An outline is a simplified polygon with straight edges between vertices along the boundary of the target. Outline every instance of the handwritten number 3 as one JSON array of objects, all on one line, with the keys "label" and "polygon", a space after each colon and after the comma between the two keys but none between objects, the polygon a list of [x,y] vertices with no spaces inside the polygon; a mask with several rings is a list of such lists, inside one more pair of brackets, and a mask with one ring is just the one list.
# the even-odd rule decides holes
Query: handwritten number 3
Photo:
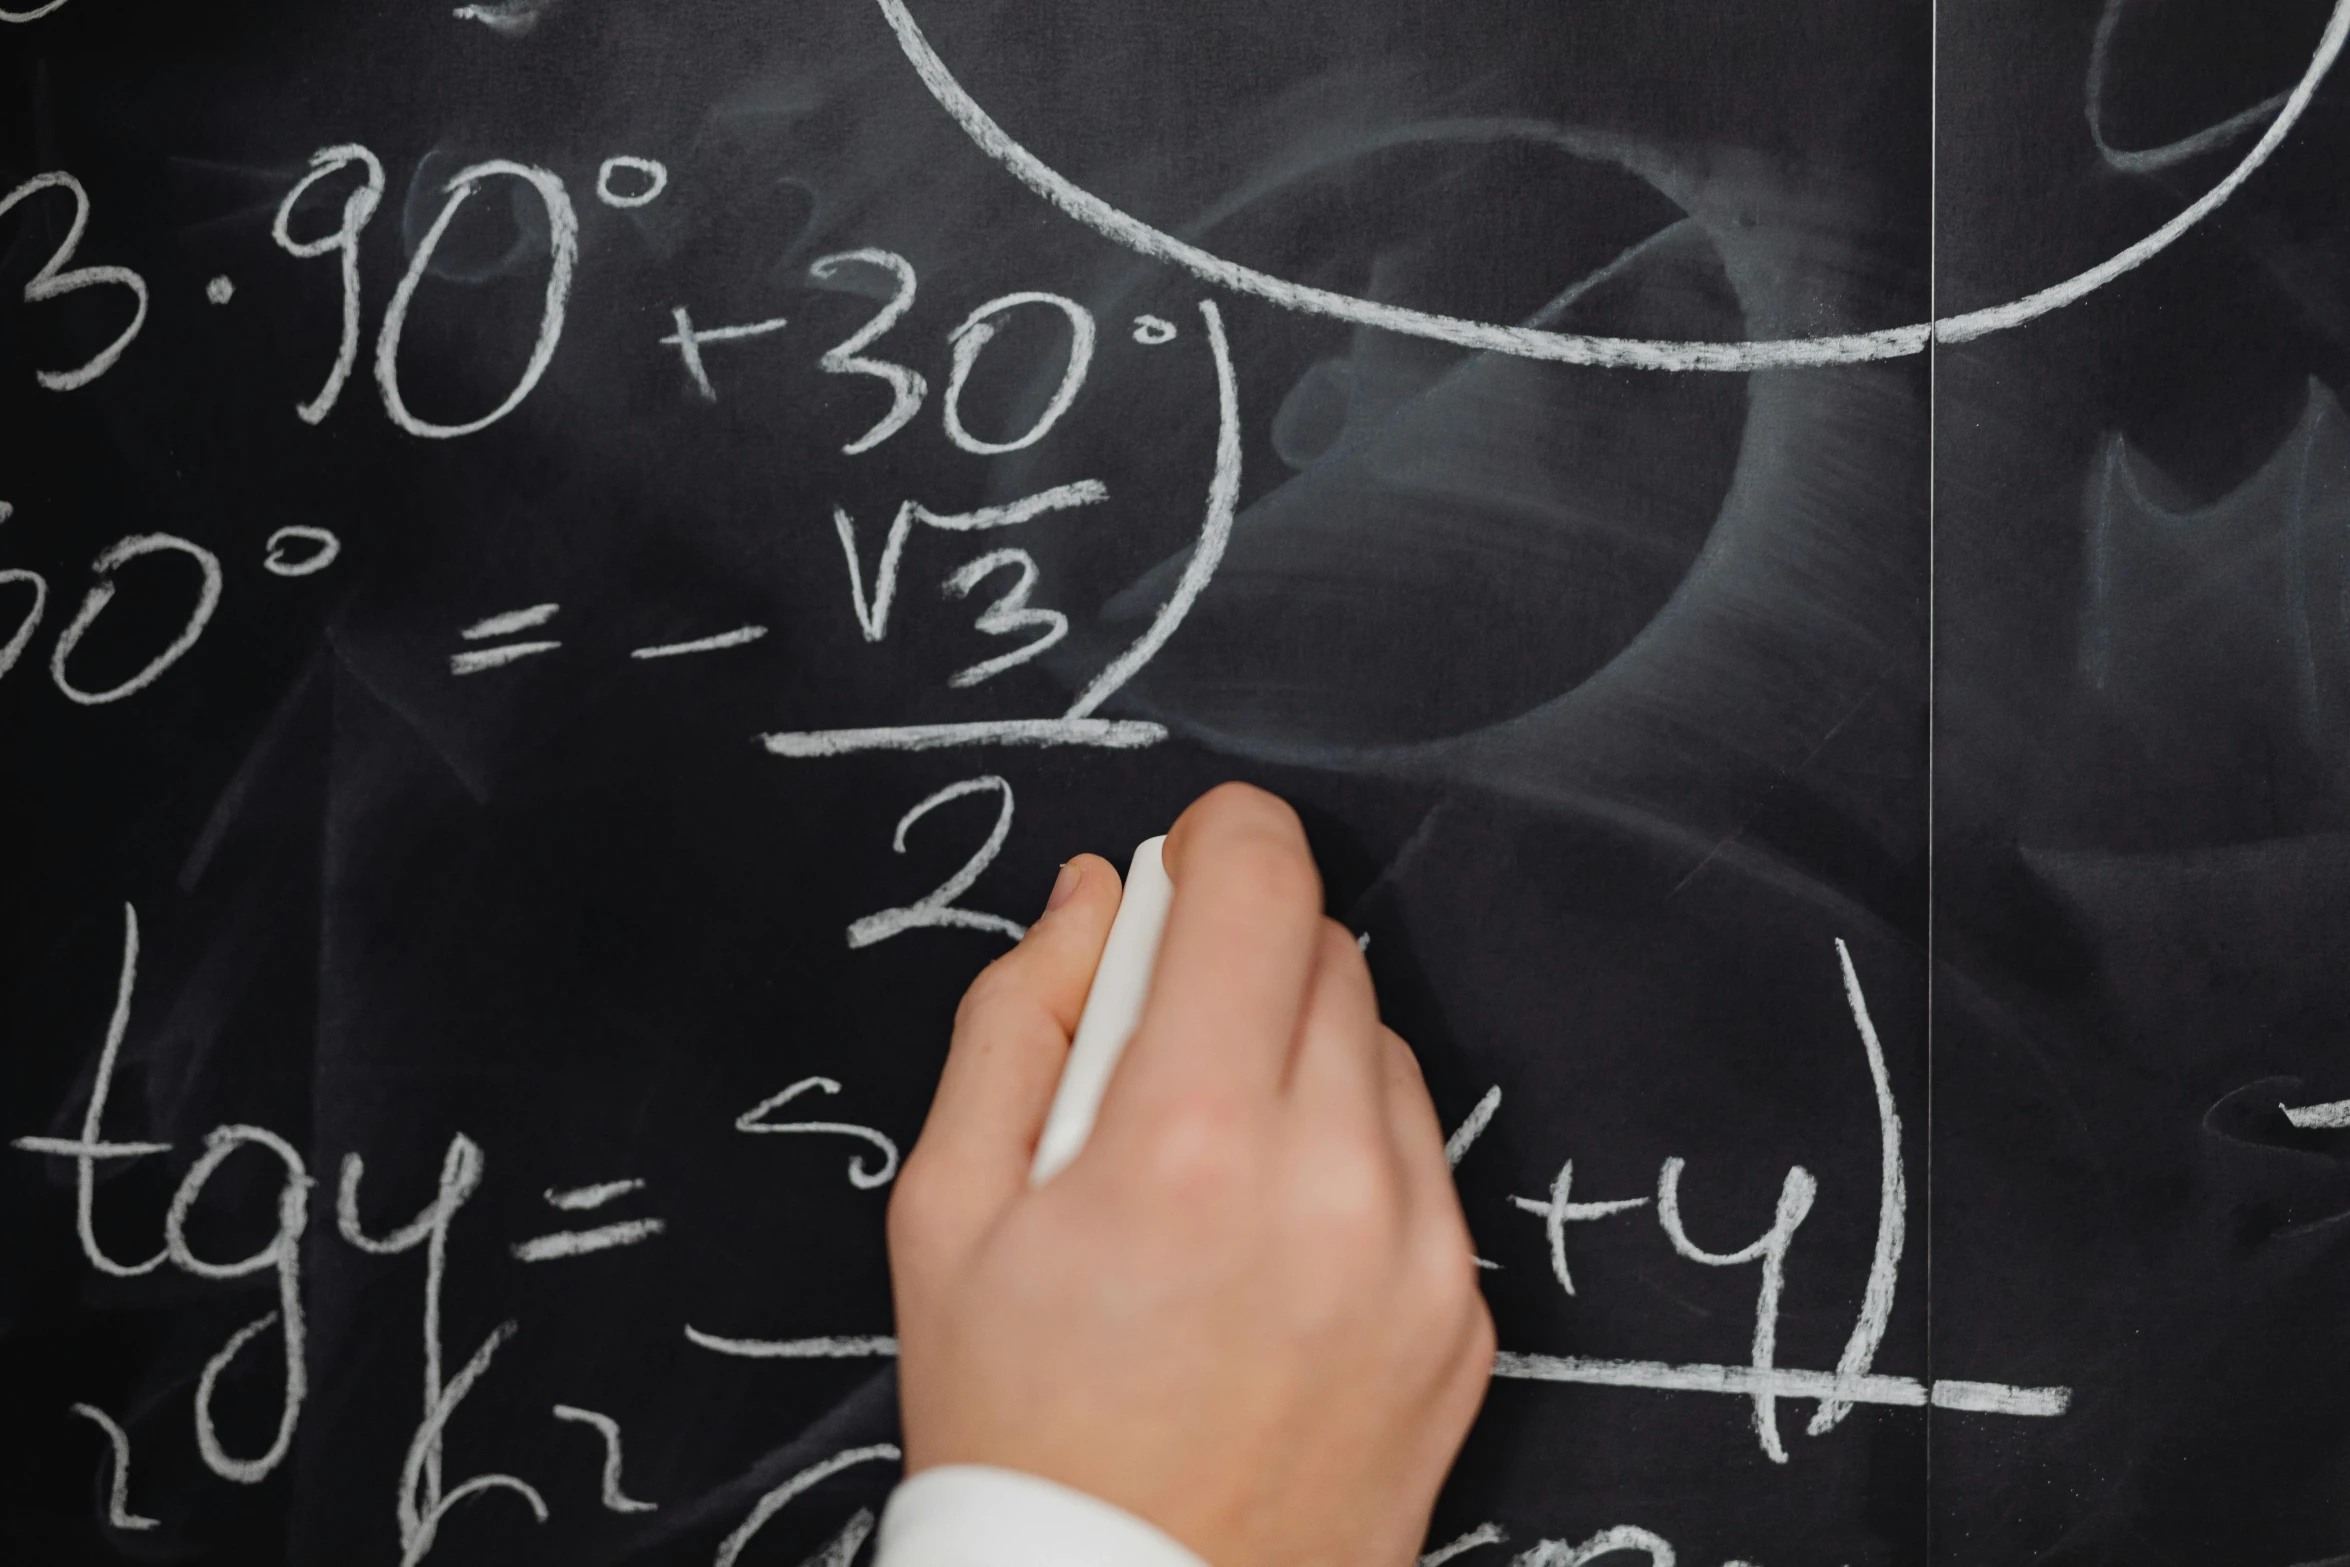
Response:
[{"label": "handwritten number 3", "polygon": [[120,266],[84,266],[66,270],[87,227],[91,201],[76,177],[61,171],[38,175],[21,183],[0,200],[0,216],[4,216],[20,202],[44,190],[59,187],[71,193],[75,212],[64,239],[22,290],[26,303],[40,303],[89,287],[109,284],[129,288],[137,302],[131,321],[114,341],[78,368],[62,371],[36,371],[36,381],[50,391],[69,391],[89,384],[111,368],[143,328],[148,309],[148,290],[141,276]]}]

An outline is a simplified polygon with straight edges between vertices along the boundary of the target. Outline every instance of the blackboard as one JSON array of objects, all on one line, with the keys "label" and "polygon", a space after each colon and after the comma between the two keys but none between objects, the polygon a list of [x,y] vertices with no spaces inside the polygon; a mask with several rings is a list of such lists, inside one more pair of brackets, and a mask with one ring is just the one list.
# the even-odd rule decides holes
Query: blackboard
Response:
[{"label": "blackboard", "polygon": [[1927,0],[1079,3],[1075,0],[11,2],[0,18],[0,773],[7,781],[0,1066],[0,1529],[24,1562],[785,1564],[858,1560],[897,1464],[883,1209],[936,1077],[954,1001],[1079,849],[1121,855],[1212,782],[1247,777],[1290,798],[1445,1116],[1505,1355],[1429,1537],[1432,1558],[1495,1567],[2350,1561],[2350,592],[2350,120],[2335,66],[2350,0]]}]

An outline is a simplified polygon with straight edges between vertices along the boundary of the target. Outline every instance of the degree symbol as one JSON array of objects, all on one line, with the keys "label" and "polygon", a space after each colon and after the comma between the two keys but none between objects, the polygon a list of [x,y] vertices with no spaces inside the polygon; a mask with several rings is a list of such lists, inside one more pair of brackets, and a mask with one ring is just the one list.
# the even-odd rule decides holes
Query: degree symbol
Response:
[{"label": "degree symbol", "polygon": [[[615,208],[635,208],[649,204],[664,191],[668,182],[668,173],[664,165],[655,160],[631,155],[616,155],[605,160],[599,168],[596,189],[599,200]],[[640,176],[647,182],[642,190],[625,194],[615,189],[613,176],[622,169]]]},{"label": "degree symbol", "polygon": [[304,525],[289,525],[270,534],[263,566],[271,574],[287,578],[303,577],[325,570],[338,558],[341,548],[340,540],[330,530]]},{"label": "degree symbol", "polygon": [[1172,322],[1154,315],[1143,315],[1135,318],[1132,336],[1134,341],[1145,346],[1158,346],[1174,340],[1177,335],[1177,328]]}]

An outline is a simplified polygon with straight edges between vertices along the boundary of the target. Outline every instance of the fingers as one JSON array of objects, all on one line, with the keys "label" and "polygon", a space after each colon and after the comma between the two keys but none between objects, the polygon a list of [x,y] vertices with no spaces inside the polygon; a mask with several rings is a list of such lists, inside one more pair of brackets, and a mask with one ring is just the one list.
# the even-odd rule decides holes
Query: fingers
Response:
[{"label": "fingers", "polygon": [[1248,786],[1228,783],[1196,801],[1171,829],[1163,856],[1175,889],[1148,1003],[1112,1094],[1272,1097],[1284,1083],[1322,939],[1321,885],[1295,813],[1274,796]]},{"label": "fingers", "polygon": [[892,1198],[892,1238],[920,1246],[960,1246],[979,1236],[1026,1187],[1028,1171],[1094,971],[1121,898],[1116,869],[1098,856],[1081,855],[1064,867],[1054,903],[1032,926],[1021,944],[980,973],[964,996],[938,1092]]},{"label": "fingers", "polygon": [[1406,1042],[1390,1029],[1378,1027],[1377,1061],[1383,1084],[1382,1099],[1392,1136],[1417,1191],[1439,1190],[1446,1201],[1458,1207],[1442,1127],[1416,1059]]},{"label": "fingers", "polygon": [[1383,1102],[1387,1068],[1375,994],[1359,948],[1340,924],[1323,919],[1311,985],[1290,1074],[1290,1098],[1303,1116],[1386,1135],[1387,1109]]}]

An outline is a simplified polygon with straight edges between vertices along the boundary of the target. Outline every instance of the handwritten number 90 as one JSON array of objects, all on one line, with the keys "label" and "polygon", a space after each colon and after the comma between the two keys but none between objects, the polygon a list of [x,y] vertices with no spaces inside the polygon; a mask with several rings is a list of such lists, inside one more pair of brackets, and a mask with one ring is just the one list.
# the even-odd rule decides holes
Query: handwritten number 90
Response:
[{"label": "handwritten number 90", "polygon": [[[562,179],[548,170],[505,160],[490,160],[462,169],[443,186],[445,201],[409,261],[379,328],[374,364],[375,379],[386,413],[399,428],[422,438],[447,438],[479,432],[502,419],[525,400],[546,371],[560,339],[578,248],[577,214]],[[551,239],[551,258],[539,331],[522,375],[508,395],[487,414],[467,422],[446,425],[417,417],[406,404],[398,379],[398,349],[415,295],[441,240],[463,206],[491,177],[519,178],[531,186],[546,207]],[[337,357],[320,392],[295,410],[306,423],[320,423],[335,406],[356,362],[361,306],[357,251],[360,236],[380,206],[385,180],[381,162],[364,146],[343,143],[314,153],[310,172],[282,199],[272,226],[273,239],[290,254],[305,259],[340,252],[342,280],[342,331]],[[355,163],[362,167],[363,181],[345,197],[340,225],[322,236],[298,240],[290,230],[294,209],[315,185]]]}]

